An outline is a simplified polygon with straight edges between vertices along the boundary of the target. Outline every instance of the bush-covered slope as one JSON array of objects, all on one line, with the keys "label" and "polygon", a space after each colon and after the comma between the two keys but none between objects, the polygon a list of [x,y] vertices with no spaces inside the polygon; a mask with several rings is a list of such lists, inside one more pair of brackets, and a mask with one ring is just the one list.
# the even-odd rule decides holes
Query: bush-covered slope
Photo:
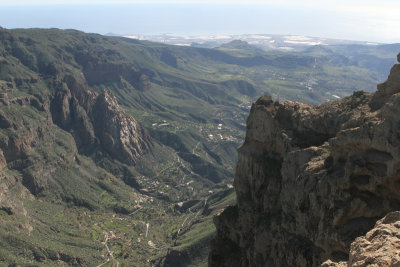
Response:
[{"label": "bush-covered slope", "polygon": [[[221,208],[235,202],[231,186],[236,158],[236,149],[243,138],[246,118],[250,104],[257,95],[266,92],[282,99],[298,99],[313,103],[347,94],[356,87],[368,89],[369,83],[375,84],[379,73],[349,61],[329,50],[330,58],[312,51],[301,53],[264,52],[244,45],[222,47],[218,49],[167,46],[162,44],[84,33],[72,30],[46,29],[12,30],[0,29],[0,262],[10,264],[49,266],[60,265],[82,265],[87,266],[121,264],[132,266],[190,264],[205,265],[208,243],[213,235],[212,216]],[[339,84],[332,82],[347,77]]]},{"label": "bush-covered slope", "polygon": [[[176,203],[199,199],[203,203],[205,198],[227,188],[216,184],[222,181],[227,183],[232,175],[233,152],[237,143],[234,137],[217,142],[207,139],[210,129],[217,128],[216,122],[203,119],[177,110],[173,114],[165,101],[145,91],[162,91],[161,86],[150,81],[144,70],[138,70],[134,65],[158,67],[156,63],[145,63],[147,59],[138,48],[134,64],[124,51],[133,45],[129,42],[71,31],[47,30],[23,30],[13,31],[1,30],[0,63],[1,108],[0,113],[0,149],[1,175],[0,200],[2,237],[0,261],[8,264],[69,265],[95,265],[109,260],[132,265],[143,265],[166,254],[180,236],[175,233],[181,228],[181,235],[202,218],[210,225],[209,213],[214,209],[205,203],[197,206],[199,211],[207,208],[209,214],[198,214],[185,225],[181,223],[192,213],[175,208]],[[240,135],[238,126],[225,128],[227,134]],[[203,121],[205,134],[200,133],[195,119]],[[181,103],[176,99],[177,105],[189,109],[191,103]],[[204,252],[206,242],[199,236]],[[221,146],[220,153],[212,152]],[[196,244],[196,239],[191,239],[191,244]]]}]

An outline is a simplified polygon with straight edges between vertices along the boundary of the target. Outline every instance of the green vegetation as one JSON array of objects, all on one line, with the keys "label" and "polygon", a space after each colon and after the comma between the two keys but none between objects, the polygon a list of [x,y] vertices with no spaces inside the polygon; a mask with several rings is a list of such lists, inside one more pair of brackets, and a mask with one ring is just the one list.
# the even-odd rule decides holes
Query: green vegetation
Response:
[{"label": "green vegetation", "polygon": [[[206,266],[208,245],[214,233],[212,218],[218,211],[235,202],[235,195],[231,187],[237,158],[236,150],[244,138],[245,122],[252,102],[261,94],[268,93],[278,100],[296,100],[313,103],[342,97],[357,89],[372,90],[387,69],[389,54],[395,53],[386,47],[365,48],[365,58],[360,52],[355,57],[342,46],[288,53],[273,51],[266,52],[242,42],[235,42],[217,49],[172,46],[123,38],[109,37],[69,30],[10,30],[0,29],[0,91],[3,95],[0,106],[0,264],[30,266],[56,266],[60,265],[109,266],[116,262],[124,266],[138,266],[167,265],[174,257],[188,265]],[[81,97],[80,92],[92,90],[99,93],[108,90],[115,95],[120,106],[143,126],[152,138],[153,147],[134,164],[129,165],[116,160],[98,143],[91,147],[85,147],[77,136],[81,126],[92,135],[94,130],[88,126],[89,115],[83,106],[74,107],[71,100],[65,110],[73,110],[78,126],[54,111],[72,89]],[[368,62],[383,62],[380,69],[369,67]]]}]

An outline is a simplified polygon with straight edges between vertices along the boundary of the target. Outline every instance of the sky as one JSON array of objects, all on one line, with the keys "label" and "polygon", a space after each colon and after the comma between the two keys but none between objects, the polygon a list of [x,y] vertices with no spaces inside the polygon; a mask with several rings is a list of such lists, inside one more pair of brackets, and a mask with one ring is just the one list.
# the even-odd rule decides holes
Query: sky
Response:
[{"label": "sky", "polygon": [[351,40],[369,41],[385,43],[400,42],[400,1],[395,0],[279,0],[172,0],[33,0],[0,0],[0,26],[6,28],[51,28],[74,29],[103,34],[112,33],[126,35],[152,35],[165,34],[182,36],[240,34],[268,34],[301,35]]}]

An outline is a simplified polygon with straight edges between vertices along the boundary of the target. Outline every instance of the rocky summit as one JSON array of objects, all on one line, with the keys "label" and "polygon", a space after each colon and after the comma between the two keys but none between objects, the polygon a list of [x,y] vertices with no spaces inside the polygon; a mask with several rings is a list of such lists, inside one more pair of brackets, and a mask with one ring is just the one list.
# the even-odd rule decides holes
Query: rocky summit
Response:
[{"label": "rocky summit", "polygon": [[400,64],[395,64],[386,82],[379,85],[376,93],[355,92],[342,100],[333,101],[314,106],[291,101],[283,102],[274,101],[268,96],[264,95],[253,104],[247,123],[246,139],[238,151],[239,155],[234,184],[237,196],[237,205],[228,207],[213,219],[217,229],[217,235],[213,241],[209,259],[209,266],[320,266],[367,266],[399,266],[399,251],[400,217],[396,211],[400,210],[400,137],[399,133],[400,117]]}]

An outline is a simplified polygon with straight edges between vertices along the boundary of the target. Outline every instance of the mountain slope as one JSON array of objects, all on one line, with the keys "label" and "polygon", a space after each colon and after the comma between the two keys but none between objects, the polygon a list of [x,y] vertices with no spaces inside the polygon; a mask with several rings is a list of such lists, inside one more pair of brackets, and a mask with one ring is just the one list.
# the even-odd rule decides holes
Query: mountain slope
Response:
[{"label": "mountain slope", "polygon": [[[0,226],[1,230],[0,261],[8,264],[52,266],[57,265],[98,265],[106,262],[123,265],[174,265],[180,259],[187,264],[206,265],[207,246],[214,233],[212,218],[221,208],[235,202],[235,197],[231,188],[237,147],[244,136],[245,120],[250,104],[254,97],[264,92],[269,92],[277,97],[300,99],[313,103],[332,98],[331,94],[348,95],[354,88],[352,83],[360,87],[368,87],[368,83],[377,79],[378,73],[351,63],[328,50],[331,57],[327,60],[317,54],[266,53],[242,45],[218,49],[170,46],[149,42],[84,33],[72,30],[46,29],[12,30],[0,29]],[[349,79],[339,85],[332,83],[346,74]]]},{"label": "mountain slope", "polygon": [[[223,167],[235,159],[228,153],[237,145],[229,140],[215,144],[216,148],[226,146],[222,157],[212,152],[211,148],[198,142],[201,136],[196,132],[192,135],[189,131],[180,135],[178,125],[152,126],[150,120],[147,131],[129,112],[136,105],[141,112],[137,116],[144,121],[146,116],[142,111],[167,113],[165,104],[157,104],[154,99],[142,101],[134,98],[151,87],[146,75],[136,69],[114,50],[107,50],[108,45],[115,46],[115,41],[96,35],[88,35],[74,31],[42,30],[1,31],[1,128],[0,137],[1,185],[0,200],[2,228],[1,261],[9,264],[74,265],[94,265],[108,260],[124,263],[144,264],[154,256],[160,255],[180,237],[172,233],[178,230],[188,211],[174,209],[176,202],[207,198],[211,186],[216,193],[226,187],[214,185],[216,181],[226,180],[232,174]],[[186,232],[205,215],[199,214],[182,232]],[[116,96],[131,105],[122,109]],[[151,225],[150,234],[145,233],[146,225]],[[213,210],[212,205],[207,205],[208,213]],[[127,92],[131,94],[130,98],[124,97]],[[183,116],[175,111],[176,117]],[[147,98],[142,93],[139,98]],[[207,208],[200,205],[197,209]]]}]

